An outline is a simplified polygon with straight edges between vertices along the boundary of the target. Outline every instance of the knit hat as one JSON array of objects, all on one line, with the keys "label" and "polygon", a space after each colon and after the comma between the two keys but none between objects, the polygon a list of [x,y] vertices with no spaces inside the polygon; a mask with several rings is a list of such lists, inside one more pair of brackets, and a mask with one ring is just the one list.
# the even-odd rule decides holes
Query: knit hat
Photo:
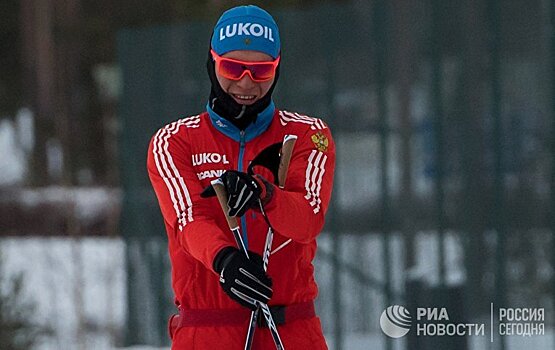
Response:
[{"label": "knit hat", "polygon": [[276,23],[270,14],[261,8],[253,5],[235,7],[224,12],[215,26],[211,41],[211,47],[218,55],[222,55],[228,52],[236,50],[248,50],[259,51],[267,54],[276,59],[280,53],[280,40],[279,31]]}]

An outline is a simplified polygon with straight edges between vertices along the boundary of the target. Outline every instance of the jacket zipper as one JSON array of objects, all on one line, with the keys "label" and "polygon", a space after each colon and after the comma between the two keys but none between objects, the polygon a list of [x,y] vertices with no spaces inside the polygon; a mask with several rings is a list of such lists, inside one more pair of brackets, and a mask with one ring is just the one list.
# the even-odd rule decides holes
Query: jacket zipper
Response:
[{"label": "jacket zipper", "polygon": [[[243,171],[243,160],[245,149],[245,131],[241,129],[240,134],[240,147],[238,159],[238,168],[237,166],[238,171]],[[241,224],[241,230],[246,248],[248,249],[248,239],[247,230],[246,219],[246,215],[243,215],[240,220]]]}]

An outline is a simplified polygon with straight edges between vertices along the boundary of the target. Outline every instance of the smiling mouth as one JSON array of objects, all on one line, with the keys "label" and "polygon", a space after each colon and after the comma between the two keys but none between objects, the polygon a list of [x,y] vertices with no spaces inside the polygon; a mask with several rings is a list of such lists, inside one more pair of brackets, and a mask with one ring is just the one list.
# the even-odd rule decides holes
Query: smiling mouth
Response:
[{"label": "smiling mouth", "polygon": [[247,95],[235,94],[231,94],[238,103],[247,104],[251,103],[255,100],[256,96],[254,95]]}]

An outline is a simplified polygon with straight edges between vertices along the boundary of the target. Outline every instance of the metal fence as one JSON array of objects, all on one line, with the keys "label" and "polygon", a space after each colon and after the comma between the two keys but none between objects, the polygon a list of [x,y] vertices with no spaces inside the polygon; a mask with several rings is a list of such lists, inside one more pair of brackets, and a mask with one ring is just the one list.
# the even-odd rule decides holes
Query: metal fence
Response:
[{"label": "metal fence", "polygon": [[[320,117],[330,125],[337,144],[337,166],[334,193],[316,261],[316,274],[322,290],[317,304],[331,348],[345,349],[355,337],[362,336],[362,343],[385,349],[426,349],[438,347],[452,349],[494,349],[519,348],[510,338],[497,336],[494,341],[464,337],[414,337],[393,339],[380,332],[379,316],[388,305],[406,305],[415,320],[415,307],[448,307],[452,319],[475,323],[490,317],[491,303],[497,307],[546,308],[546,328],[553,325],[555,197],[553,193],[555,158],[554,96],[555,6],[552,1],[529,0],[458,0],[394,1],[356,1],[301,10],[274,12],[282,34],[282,71],[274,99],[278,107]],[[146,174],[146,153],[149,139],[160,125],[202,111],[210,89],[205,66],[212,22],[130,29],[118,33],[118,53],[124,84],[120,106],[122,179],[125,192],[122,229],[128,243],[129,303],[127,342],[160,345],[168,343],[164,325],[172,309],[165,235],[159,210]],[[552,348],[551,338],[531,339],[528,348]]]}]

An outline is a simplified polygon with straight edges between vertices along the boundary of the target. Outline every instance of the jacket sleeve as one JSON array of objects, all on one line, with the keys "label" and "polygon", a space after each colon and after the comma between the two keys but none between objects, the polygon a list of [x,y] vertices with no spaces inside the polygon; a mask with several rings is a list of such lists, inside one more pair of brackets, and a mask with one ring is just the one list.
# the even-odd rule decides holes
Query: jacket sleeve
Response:
[{"label": "jacket sleeve", "polygon": [[208,269],[212,270],[213,259],[220,249],[234,244],[229,234],[224,232],[216,223],[214,205],[212,200],[201,198],[202,186],[193,169],[190,149],[185,139],[187,130],[183,126],[180,132],[180,125],[176,122],[161,129],[151,138],[148,151],[147,164],[149,177],[157,197],[166,226],[168,237],[178,242],[181,247],[193,257],[202,262]]},{"label": "jacket sleeve", "polygon": [[267,204],[265,209],[274,229],[282,235],[301,243],[307,243],[314,239],[320,232],[324,224],[324,217],[328,207],[332,191],[335,162],[335,146],[329,129],[326,125],[322,130],[309,129],[304,135],[300,135],[295,145],[286,180],[284,189],[275,188],[271,201]]}]

